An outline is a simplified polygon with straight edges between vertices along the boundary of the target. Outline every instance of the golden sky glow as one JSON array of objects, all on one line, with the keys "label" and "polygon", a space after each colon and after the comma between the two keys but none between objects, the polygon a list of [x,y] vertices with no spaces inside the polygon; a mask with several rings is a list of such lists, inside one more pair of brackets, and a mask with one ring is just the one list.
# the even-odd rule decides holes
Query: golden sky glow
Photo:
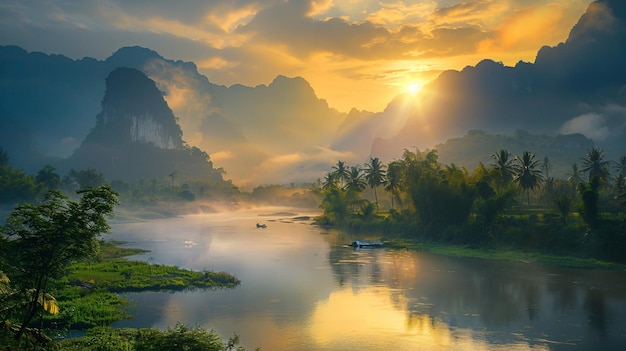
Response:
[{"label": "golden sky glow", "polygon": [[521,60],[533,62],[538,48],[565,41],[569,31],[592,0],[481,0],[473,1],[433,0],[379,1],[375,0],[223,1],[150,2],[87,0],[78,3],[10,0],[0,3],[0,45],[19,45],[30,51],[62,54],[74,58],[87,56],[103,59],[122,46],[140,45],[155,50],[166,58],[195,62],[211,82],[228,86],[237,83],[252,86],[270,83],[276,75],[301,76],[310,82],[319,97],[327,100],[330,106],[346,112],[353,107],[380,112],[395,95],[406,92],[410,84],[423,85],[444,70],[464,68],[486,58],[512,65]]}]

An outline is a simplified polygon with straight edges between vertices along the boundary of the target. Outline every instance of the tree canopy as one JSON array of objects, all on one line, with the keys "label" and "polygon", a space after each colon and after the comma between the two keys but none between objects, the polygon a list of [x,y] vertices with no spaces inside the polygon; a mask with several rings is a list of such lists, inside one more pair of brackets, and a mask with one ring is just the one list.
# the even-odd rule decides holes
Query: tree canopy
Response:
[{"label": "tree canopy", "polygon": [[73,201],[59,191],[53,189],[47,193],[42,203],[34,205],[29,203],[18,205],[9,216],[5,226],[1,227],[0,248],[0,269],[11,279],[12,287],[26,297],[21,310],[21,325],[15,339],[19,339],[30,322],[41,309],[47,293],[50,280],[62,277],[65,269],[71,262],[91,257],[97,253],[99,247],[97,237],[110,229],[106,218],[112,216],[114,207],[117,203],[117,193],[107,185],[96,188],[84,189],[77,192],[80,197],[80,201]]}]

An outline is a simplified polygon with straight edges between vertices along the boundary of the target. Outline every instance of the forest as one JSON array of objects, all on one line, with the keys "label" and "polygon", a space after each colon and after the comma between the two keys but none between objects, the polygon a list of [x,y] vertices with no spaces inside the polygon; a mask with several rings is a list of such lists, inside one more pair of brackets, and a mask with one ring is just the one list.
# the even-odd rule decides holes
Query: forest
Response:
[{"label": "forest", "polygon": [[[378,233],[387,238],[401,238],[427,242],[464,245],[469,247],[524,250],[592,258],[626,263],[626,187],[626,154],[615,161],[608,160],[600,148],[590,148],[578,161],[572,164],[564,180],[551,175],[551,161],[546,157],[542,159],[530,151],[525,151],[520,155],[513,155],[504,148],[491,155],[492,162],[487,165],[481,163],[471,172],[454,164],[439,163],[437,150],[405,150],[401,158],[384,165],[376,158],[372,158],[362,167],[358,165],[350,166],[339,160],[320,182],[318,190],[323,196],[321,207],[325,212],[319,219],[319,224],[338,227],[358,233]],[[388,211],[381,208],[380,199],[383,193],[391,200]],[[362,195],[366,190],[373,191],[373,199]]]}]

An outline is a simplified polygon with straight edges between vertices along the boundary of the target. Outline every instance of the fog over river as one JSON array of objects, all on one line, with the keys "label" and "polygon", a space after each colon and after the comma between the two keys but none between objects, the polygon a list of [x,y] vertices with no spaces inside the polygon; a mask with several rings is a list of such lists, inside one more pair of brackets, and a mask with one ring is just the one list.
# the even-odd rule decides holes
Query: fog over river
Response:
[{"label": "fog over river", "polygon": [[[242,345],[249,350],[259,347],[266,350],[622,350],[626,342],[626,272],[569,269],[536,265],[522,262],[507,262],[451,257],[403,250],[379,249],[354,249],[345,245],[363,237],[317,227],[295,217],[315,214],[292,209],[262,208],[227,213],[195,215],[133,223],[114,223],[106,239],[128,241],[130,246],[152,250],[131,258],[197,270],[226,271],[238,277],[242,284],[234,289],[133,293],[125,295],[132,301],[132,319],[115,323],[116,327],[147,327],[166,328],[179,322],[214,330],[223,337],[239,334]],[[257,228],[256,223],[266,223],[268,228]]]}]

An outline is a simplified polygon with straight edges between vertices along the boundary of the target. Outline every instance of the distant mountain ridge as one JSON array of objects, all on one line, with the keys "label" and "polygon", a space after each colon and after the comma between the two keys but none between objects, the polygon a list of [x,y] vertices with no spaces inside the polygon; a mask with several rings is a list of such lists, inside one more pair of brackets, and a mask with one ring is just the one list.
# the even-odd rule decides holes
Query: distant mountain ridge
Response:
[{"label": "distant mountain ridge", "polygon": [[472,170],[481,163],[486,167],[490,167],[494,162],[492,155],[503,149],[507,150],[512,156],[521,156],[524,151],[533,152],[542,163],[546,157],[549,163],[551,177],[566,178],[571,169],[573,163],[579,163],[581,158],[585,156],[587,151],[595,146],[593,141],[580,134],[550,136],[533,134],[520,130],[506,135],[488,133],[482,130],[471,130],[464,136],[450,139],[443,143],[436,145],[435,148],[438,152],[439,160],[444,164],[452,164]]},{"label": "distant mountain ridge", "polygon": [[[187,144],[208,152],[214,162],[225,169],[228,175],[241,183],[266,183],[310,181],[320,177],[339,159],[351,164],[366,162],[369,156],[379,157],[384,163],[400,157],[404,148],[432,148],[448,139],[465,135],[468,130],[482,129],[489,133],[510,134],[519,129],[542,135],[584,134],[614,157],[626,153],[626,64],[626,4],[617,0],[600,0],[592,3],[571,32],[566,42],[539,50],[535,63],[520,62],[512,68],[488,59],[459,71],[447,71],[426,86],[418,97],[399,95],[381,112],[371,112],[354,109],[348,113],[338,112],[316,95],[309,83],[302,78],[278,76],[271,84],[252,87],[237,85],[228,87],[215,84],[199,73],[194,63],[165,59],[153,50],[140,47],[123,47],[103,61],[92,59],[72,60],[64,56],[29,53],[18,47],[0,47],[0,145],[8,151],[13,165],[33,173],[54,157],[63,159],[79,147],[94,126],[94,115],[100,124],[111,111],[101,110],[100,102],[105,92],[105,78],[118,67],[138,69],[154,82],[174,115]],[[134,138],[177,147],[175,131],[171,139],[154,140],[155,130],[143,126]]]},{"label": "distant mountain ridge", "polygon": [[[616,155],[625,152],[623,142],[626,135],[626,42],[626,14],[624,2],[616,0],[600,0],[592,3],[571,32],[567,41],[554,47],[543,47],[538,53],[535,63],[520,62],[514,67],[507,67],[500,63],[485,59],[473,67],[467,67],[461,71],[446,71],[424,88],[422,96],[412,104],[407,104],[406,98],[393,101],[390,105],[402,106],[411,111],[401,132],[390,137],[377,139],[371,152],[387,160],[396,156],[398,147],[413,145],[424,148],[456,135],[462,135],[469,129],[483,129],[493,132],[503,133],[523,129],[542,134],[562,134],[581,133],[593,138],[595,142]],[[393,114],[383,112],[381,118],[394,118]]]},{"label": "distant mountain ridge", "polygon": [[106,79],[106,90],[101,104],[102,109],[96,118],[96,124],[78,148],[68,159],[58,162],[57,166],[66,173],[69,169],[81,169],[94,168],[101,172],[110,180],[162,179],[173,173],[184,179],[203,176],[222,181],[221,172],[214,169],[209,157],[199,149],[187,146],[182,137],[182,132],[172,111],[163,98],[155,83],[139,70],[124,67],[113,70]]},{"label": "distant mountain ridge", "polygon": [[[177,117],[187,142],[221,158],[219,164],[240,178],[251,175],[250,169],[288,153],[313,153],[331,143],[338,125],[342,122],[345,115],[329,107],[325,101],[317,97],[308,82],[299,77],[291,78],[279,76],[270,84],[251,87],[236,85],[229,87],[214,84],[199,73],[194,63],[164,59],[154,51],[140,47],[123,47],[102,62],[92,59],[72,60],[60,55],[47,55],[39,53],[28,53],[19,47],[0,47],[0,97],[0,124],[6,127],[0,130],[0,136],[15,165],[32,172],[51,160],[50,155],[59,158],[66,157],[78,147],[93,125],[93,116],[99,113],[100,100],[104,93],[104,79],[116,67],[125,67],[138,69],[154,80]],[[296,176],[289,166],[274,170],[277,174],[289,172]],[[314,178],[311,172],[299,180]],[[36,105],[26,101],[42,101]],[[75,77],[82,77],[79,83]]]}]

